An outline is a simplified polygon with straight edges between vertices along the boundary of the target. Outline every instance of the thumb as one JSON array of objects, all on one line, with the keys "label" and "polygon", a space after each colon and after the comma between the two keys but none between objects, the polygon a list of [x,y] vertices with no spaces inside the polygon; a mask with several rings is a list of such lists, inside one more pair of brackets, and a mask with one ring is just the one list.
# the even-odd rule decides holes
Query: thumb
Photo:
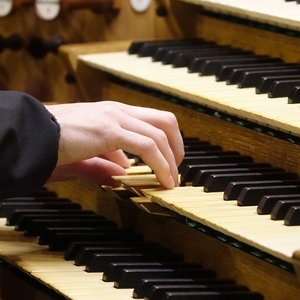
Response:
[{"label": "thumb", "polygon": [[73,179],[78,178],[82,178],[95,183],[99,185],[118,186],[119,185],[116,181],[111,178],[114,175],[126,175],[126,172],[124,168],[117,164],[108,160],[101,158],[95,157],[90,159],[79,162],[74,163],[60,166],[55,169],[50,178],[48,182],[60,181]]}]

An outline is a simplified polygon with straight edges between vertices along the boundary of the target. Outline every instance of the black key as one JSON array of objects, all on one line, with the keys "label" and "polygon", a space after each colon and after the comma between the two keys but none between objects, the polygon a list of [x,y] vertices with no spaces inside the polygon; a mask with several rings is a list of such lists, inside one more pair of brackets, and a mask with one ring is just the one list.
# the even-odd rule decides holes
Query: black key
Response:
[{"label": "black key", "polygon": [[51,191],[45,188],[42,188],[28,195],[30,197],[58,197],[57,193],[53,191]]},{"label": "black key", "polygon": [[184,185],[185,183],[192,182],[198,171],[202,170],[213,169],[221,169],[246,168],[250,169],[255,168],[272,168],[270,164],[264,163],[239,163],[241,164],[233,163],[229,163],[227,164],[209,164],[197,165],[199,164],[193,165],[185,165],[181,172],[180,176],[181,184]]},{"label": "black key", "polygon": [[227,291],[225,292],[236,291],[249,291],[249,290],[246,286],[238,285],[184,285],[179,285],[175,286],[165,285],[155,285],[157,286],[153,286],[151,290],[146,294],[145,300],[162,300],[165,295],[165,293],[170,292],[194,292],[194,291],[198,292],[211,291],[222,292]]},{"label": "black key", "polygon": [[153,41],[148,41],[144,42],[139,45],[136,44],[133,48],[133,44],[129,49],[129,54],[136,54],[141,57],[143,57],[152,56],[159,47],[166,46],[175,45],[173,46],[184,45],[195,45],[201,43],[203,43],[203,41],[204,40],[195,38],[196,39],[183,39],[173,40]]},{"label": "black key", "polygon": [[52,218],[56,220],[67,219],[81,218],[85,218],[89,217],[94,218],[105,220],[106,219],[102,216],[98,215],[92,211],[76,210],[72,212],[67,213],[62,210],[58,212],[48,213],[41,212],[41,210],[40,210],[35,213],[28,213],[20,215],[19,216],[15,221],[15,230],[18,231],[22,231],[32,219],[47,219]]},{"label": "black key", "polygon": [[[282,75],[289,75],[288,73],[284,72],[284,68],[285,70],[287,64],[285,63],[278,63],[280,64],[275,64],[271,66],[265,67],[264,66],[260,67],[251,68],[251,67],[232,69],[232,71],[231,69],[228,75],[228,79],[226,79],[226,83],[229,85],[233,84],[237,84],[243,80],[243,77],[246,72],[248,77],[249,76],[247,80],[253,78],[251,77],[258,78],[257,83],[252,87],[255,87],[261,77],[266,76],[272,76],[277,75],[272,73],[270,74],[266,74],[267,71],[272,71],[280,69],[282,71]],[[288,70],[291,72],[295,72],[293,68],[292,70]],[[247,74],[251,71],[251,76]],[[261,73],[256,73],[259,72]]]},{"label": "black key", "polygon": [[[216,169],[218,170],[210,169],[198,171],[192,183],[193,186],[204,186],[210,175],[232,174],[232,176],[235,174],[251,173],[256,172],[263,172],[274,173],[283,172],[283,170],[279,168],[265,168],[267,169],[261,168],[255,168],[251,169],[243,168],[234,168],[230,169]],[[224,190],[229,183],[236,180],[232,180],[228,182],[223,190]]]},{"label": "black key", "polygon": [[198,277],[198,278],[205,277],[203,278],[215,277],[215,272],[209,269],[200,268],[194,267],[196,268],[191,267],[189,268],[172,268],[150,269],[124,269],[117,280],[114,283],[114,287],[119,288],[134,288],[138,283],[141,278],[171,278]]},{"label": "black key", "polygon": [[[224,55],[220,56],[217,58],[212,58],[206,59],[200,63],[199,61],[198,66],[199,64],[198,71],[199,75],[205,76],[214,75],[218,72],[219,69],[222,64],[230,63],[235,63],[247,58],[251,58],[254,56],[249,52],[241,51],[230,55]],[[195,61],[194,64],[195,66]]]},{"label": "black key", "polygon": [[300,191],[300,185],[281,185],[283,186],[275,185],[277,186],[261,187],[245,187],[241,192],[239,196],[238,195],[237,204],[240,206],[245,206],[258,205],[259,202],[261,198],[265,195],[283,194],[288,193],[299,193]]},{"label": "black key", "polygon": [[256,70],[250,71],[250,70],[243,73],[240,77],[237,82],[238,87],[241,88],[255,87],[258,83],[261,77],[264,76],[287,75],[295,74],[293,70],[298,70],[299,73],[300,69],[300,65],[294,66],[296,65],[291,65],[291,66],[282,64],[284,65],[282,65],[277,67],[269,67],[264,70],[260,70],[254,71]]},{"label": "black key", "polygon": [[[179,47],[171,49],[169,48],[165,53],[162,49],[161,53],[156,52],[153,57],[153,61],[160,61],[165,65],[169,64],[173,64],[179,54],[188,54],[193,57],[198,56],[196,55],[202,56],[206,56],[209,54],[207,53],[225,51],[227,49],[222,49],[225,47],[216,46],[215,47],[213,43],[204,43],[204,44],[185,47]],[[229,51],[228,49],[230,49],[228,46],[227,51]]]},{"label": "black key", "polygon": [[222,285],[226,284],[231,285],[236,283],[232,280],[231,279],[217,278],[208,278],[210,279],[202,278],[153,278],[151,279],[141,279],[135,287],[133,293],[133,298],[144,298],[148,292],[153,286],[158,285],[172,285],[183,284],[188,285],[186,284],[193,285],[204,284],[215,285],[222,284]]},{"label": "black key", "polygon": [[225,151],[221,150],[213,151],[192,151],[188,150],[190,151],[185,151],[185,157],[189,157],[198,156],[198,157],[205,156],[223,156],[223,155],[227,156],[240,155],[240,153],[236,151]]},{"label": "black key", "polygon": [[81,208],[80,204],[69,202],[61,201],[57,200],[59,201],[43,201],[27,202],[23,202],[21,203],[17,201],[12,201],[0,204],[0,217],[5,217],[12,214],[13,211],[19,209],[74,209]]},{"label": "black key", "polygon": [[[219,46],[212,42],[210,42],[198,39],[199,40],[194,40],[186,41],[186,42],[174,45],[163,46],[157,47],[155,48],[151,55],[153,61],[156,62],[161,61],[162,64],[171,64],[173,60],[175,55],[180,51],[184,52],[187,51],[192,51],[195,49],[203,49],[211,47],[217,48],[221,46]],[[144,56],[143,54],[139,54],[139,56]]]},{"label": "black key", "polygon": [[117,232],[101,233],[96,233],[98,232],[92,233],[85,233],[81,232],[79,233],[72,233],[68,234],[64,233],[57,233],[49,244],[49,250],[54,251],[65,251],[69,245],[71,243],[75,241],[100,241],[98,240],[107,241],[111,241],[116,239],[120,240],[137,241],[142,241],[142,237],[141,236],[137,234]]},{"label": "black key", "polygon": [[288,97],[288,104],[300,103],[300,86],[295,86]]},{"label": "black key", "polygon": [[282,61],[279,59],[274,59],[276,58],[271,59],[265,56],[259,57],[251,53],[245,52],[243,53],[238,53],[232,57],[232,59],[228,58],[220,59],[219,61],[215,59],[211,61],[203,63],[199,69],[199,75],[215,75],[216,81],[225,81],[228,75],[232,69],[246,68],[250,68],[269,67],[274,66]]},{"label": "black key", "polygon": [[207,156],[240,156],[240,153],[237,151],[225,151],[221,150],[213,151],[204,151],[200,150],[202,151],[187,151],[185,157],[189,157],[188,153],[192,153],[191,157],[192,156],[200,156],[198,157]]},{"label": "black key", "polygon": [[171,253],[171,250],[168,248],[164,248],[159,246],[155,246],[151,247],[151,246],[142,245],[140,246],[131,247],[129,246],[113,246],[107,247],[109,246],[103,247],[105,246],[99,247],[84,247],[77,255],[75,259],[75,265],[80,266],[88,264],[88,263],[92,258],[94,254],[111,253]]},{"label": "black key", "polygon": [[208,177],[204,184],[204,192],[217,192],[224,191],[230,182],[246,181],[255,180],[253,181],[266,180],[275,180],[296,179],[298,174],[287,172],[255,172],[242,173],[236,174],[238,173],[232,174],[233,173],[225,174],[213,174]]},{"label": "black key", "polygon": [[144,241],[108,241],[110,240],[102,241],[97,240],[95,241],[89,241],[73,242],[69,245],[65,251],[64,259],[69,260],[75,260],[76,257],[81,250],[85,247],[113,247],[118,246],[122,247],[124,246],[128,246],[132,247],[145,245],[152,246],[158,246],[158,244],[156,243],[149,242],[145,243]]},{"label": "black key", "polygon": [[184,148],[185,147],[197,145],[201,146],[201,145],[205,146],[206,145],[211,145],[211,143],[210,142],[205,140],[206,141],[204,141],[197,139],[193,139],[185,140],[184,136],[183,139]]},{"label": "black key", "polygon": [[192,139],[186,140],[184,137],[184,146],[195,145],[210,145],[210,142],[208,141],[203,141],[196,139]]},{"label": "black key", "polygon": [[122,230],[122,228],[117,230],[113,228],[104,229],[100,229],[82,228],[81,230],[77,228],[70,230],[72,232],[67,232],[66,228],[58,230],[57,228],[48,228],[39,238],[39,245],[49,245],[49,250],[66,250],[70,243],[77,241],[108,241],[117,240],[122,241],[126,240],[131,241],[142,241],[142,236],[133,233],[131,230],[125,229]]},{"label": "black key", "polygon": [[[224,192],[223,197],[224,200],[234,200],[238,199],[239,196],[242,191],[245,187],[260,187],[264,186],[267,187],[275,185],[279,186],[288,183],[292,184],[296,181],[288,181],[284,183],[282,182],[284,181],[273,180],[269,180],[271,181],[253,181],[237,182],[233,182],[229,183]],[[273,195],[275,194],[271,194],[269,195]]]},{"label": "black key", "polygon": [[288,226],[291,226],[300,225],[300,206],[294,206],[290,207],[284,219],[284,224]]},{"label": "black key", "polygon": [[157,40],[151,41],[147,40],[139,41],[133,41],[130,45],[128,49],[128,53],[131,54],[138,54],[139,50],[140,51],[144,44],[146,44],[146,43],[150,45],[150,44],[157,45],[168,45],[177,44],[179,41],[176,39],[168,39],[166,40]]},{"label": "black key", "polygon": [[[77,234],[79,235],[83,233],[84,234],[93,234],[98,233],[99,230],[97,230],[94,228],[87,227],[85,228],[66,228],[48,227],[43,231],[39,237],[38,244],[41,245],[49,245],[52,241],[54,239],[58,237],[56,236],[60,237],[60,235],[66,236],[66,239],[70,234],[73,238],[73,234]],[[99,233],[102,234],[103,230],[102,228]],[[87,241],[89,240],[83,239],[83,241]]]},{"label": "black key", "polygon": [[[186,153],[184,159],[189,157],[189,156],[193,157],[194,156],[202,157],[209,156],[240,156],[240,153],[237,151],[230,151],[216,150],[218,151],[210,150],[205,151],[199,150],[201,151],[186,151]],[[189,155],[189,153],[192,153],[192,155]],[[197,154],[198,152],[198,156]]]},{"label": "black key", "polygon": [[233,53],[229,54],[230,53],[209,53],[206,55],[201,57],[197,57],[192,60],[187,67],[188,67],[188,72],[191,73],[199,73],[199,75],[203,75],[202,70],[206,63],[212,64],[214,63],[218,64],[213,66],[215,70],[213,74],[216,73],[221,63],[225,63],[231,61],[235,58],[236,59],[244,59],[254,57],[254,56],[251,52],[247,52],[242,50],[238,50]]},{"label": "black key", "polygon": [[167,57],[172,60],[176,54],[197,51],[197,49],[203,50],[201,49],[206,48],[211,44],[205,43],[198,45],[194,45],[188,46],[184,45],[164,46],[158,47],[152,56],[152,61],[155,62],[161,61]]},{"label": "black key", "polygon": [[27,203],[46,202],[54,202],[60,201],[63,203],[67,203],[71,202],[71,200],[67,198],[51,197],[33,197],[27,196],[29,197],[19,197],[7,198],[0,200],[0,204],[11,203]]},{"label": "black key", "polygon": [[216,76],[216,81],[224,81],[228,80],[233,69],[237,70],[240,69],[250,68],[265,67],[273,66],[281,62],[282,62],[282,60],[277,58],[271,58],[267,56],[258,57],[254,56],[255,57],[251,58],[244,59],[237,63],[236,62],[232,63],[228,63],[220,65],[219,68],[216,73],[215,78]]},{"label": "black key", "polygon": [[60,198],[56,196],[47,196],[43,195],[45,196],[31,196],[19,197],[15,197],[2,199],[1,198],[0,203],[15,202],[21,202],[19,203],[26,202],[36,202],[43,201],[41,202],[48,201],[58,201],[67,202],[71,202],[71,200],[67,198]]},{"label": "black key", "polygon": [[185,152],[192,151],[222,151],[222,147],[217,145],[209,145],[211,144],[205,145],[201,144],[199,145],[195,144],[193,145],[184,145],[184,148]]},{"label": "black key", "polygon": [[182,52],[178,53],[173,57],[172,66],[175,68],[183,67],[187,67],[192,64],[193,60],[199,57],[217,56],[221,54],[229,54],[233,52],[233,48],[226,46],[217,46],[213,48],[211,46],[206,48],[208,49],[189,51],[191,52]]},{"label": "black key", "polygon": [[240,291],[242,292],[170,292],[166,293],[162,300],[262,300],[264,299],[263,295],[260,294],[256,292],[244,292]]},{"label": "black key", "polygon": [[255,88],[256,92],[256,94],[259,94],[268,93],[272,85],[275,80],[297,79],[300,79],[300,71],[299,73],[296,69],[295,71],[295,74],[291,75],[285,75],[271,76],[267,76],[261,77],[257,84]]},{"label": "black key", "polygon": [[21,209],[15,210],[11,213],[13,214],[7,216],[6,225],[12,226],[16,224],[16,222],[21,222],[22,217],[27,215],[29,214],[33,215],[44,214],[50,215],[59,214],[81,214],[84,212],[88,213],[89,212],[93,213],[95,212],[79,209],[81,208],[79,208],[70,210],[66,209],[61,210],[55,209],[49,209],[31,210]]},{"label": "black key", "polygon": [[300,206],[300,198],[296,200],[281,200],[276,203],[272,211],[271,212],[271,219],[274,220],[283,220],[285,217],[289,209],[293,206]]},{"label": "black key", "polygon": [[300,198],[300,194],[292,194],[290,195],[269,195],[263,196],[258,204],[257,209],[257,213],[261,215],[268,214],[270,214],[272,210],[278,201],[283,200],[292,200]]},{"label": "black key", "polygon": [[98,228],[117,228],[116,223],[112,221],[103,219],[102,217],[98,218],[92,218],[89,216],[84,218],[62,219],[61,220],[57,219],[33,219],[29,220],[24,230],[24,235],[29,236],[38,236],[44,232],[48,227],[61,227],[61,228],[65,227],[70,228],[70,227],[75,228],[89,227]]},{"label": "black key", "polygon": [[300,80],[298,79],[292,79],[288,80],[276,80],[272,85],[268,93],[268,98],[288,97],[289,95],[292,91],[294,87],[300,85]]},{"label": "black key", "polygon": [[203,267],[195,263],[179,262],[158,262],[153,262],[116,262],[109,264],[105,270],[104,270],[102,279],[106,282],[112,282],[116,280],[120,276],[124,269],[155,269],[181,267],[181,268],[186,267],[193,267],[191,266],[197,267],[195,266],[201,267]]},{"label": "black key", "polygon": [[253,162],[253,158],[249,156],[246,156],[239,155],[235,156],[213,156],[193,157],[184,157],[181,163],[178,168],[180,174],[183,169],[185,165],[198,164],[211,164],[232,163],[248,163]]},{"label": "black key", "polygon": [[247,51],[243,50],[237,48],[237,49],[226,50],[226,49],[215,52],[213,51],[209,52],[205,55],[196,57],[192,60],[190,62],[187,66],[188,68],[188,72],[191,73],[198,72],[200,76],[201,75],[205,75],[203,73],[202,74],[203,70],[207,64],[211,64],[211,66],[216,71],[212,72],[215,74],[222,63],[232,63],[235,61],[241,61],[254,58],[255,56],[251,51]]},{"label": "black key", "polygon": [[133,253],[110,253],[105,254],[93,254],[93,260],[89,261],[85,268],[86,272],[103,272],[107,267],[110,263],[117,262],[156,262],[154,261],[168,262],[183,261],[183,257],[181,255],[172,253]]}]

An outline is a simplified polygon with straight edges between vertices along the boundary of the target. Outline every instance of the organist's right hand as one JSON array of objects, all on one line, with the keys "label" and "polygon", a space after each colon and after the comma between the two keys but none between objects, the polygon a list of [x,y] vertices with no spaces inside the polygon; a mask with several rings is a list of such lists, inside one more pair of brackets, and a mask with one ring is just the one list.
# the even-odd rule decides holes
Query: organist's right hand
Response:
[{"label": "organist's right hand", "polygon": [[61,127],[61,132],[57,166],[50,181],[63,180],[81,176],[94,181],[99,184],[112,184],[111,175],[121,175],[125,174],[124,168],[129,167],[129,162],[122,150],[138,156],[153,170],[162,186],[168,189],[178,185],[178,172],[177,168],[184,155],[183,143],[176,118],[172,113],[154,109],[132,106],[117,102],[109,101],[62,104],[46,106],[47,108],[56,118]]}]

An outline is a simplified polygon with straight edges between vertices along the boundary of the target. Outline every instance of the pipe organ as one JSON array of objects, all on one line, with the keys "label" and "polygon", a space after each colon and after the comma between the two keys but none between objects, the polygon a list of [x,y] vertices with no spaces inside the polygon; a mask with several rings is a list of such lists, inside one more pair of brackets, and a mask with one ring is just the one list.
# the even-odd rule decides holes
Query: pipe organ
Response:
[{"label": "pipe organ", "polygon": [[[148,166],[134,166],[128,170],[128,176],[114,178],[122,183],[120,188],[98,187],[79,180],[46,186],[60,196],[59,205],[64,206],[65,211],[59,211],[53,206],[47,208],[48,212],[29,211],[15,222],[17,213],[8,208],[2,220],[1,232],[3,249],[0,253],[3,266],[2,276],[21,279],[20,285],[32,299],[124,299],[138,298],[143,299],[298,299],[300,290],[299,279],[300,244],[298,240],[300,221],[299,147],[300,125],[298,97],[300,69],[298,4],[294,1],[271,0],[267,3],[213,0],[181,0],[162,3],[167,11],[167,20],[176,19],[177,34],[166,39],[139,39],[88,44],[60,45],[60,55],[68,72],[74,76],[84,100],[110,99],[134,105],[140,105],[172,111],[176,115],[185,140],[186,156],[179,167],[181,186],[170,191],[162,190]],[[4,285],[0,291],[12,298],[13,291]],[[184,22],[184,11],[188,13],[189,29]],[[213,283],[217,285],[209,291],[204,290]],[[121,257],[115,258],[118,251],[123,251]],[[152,286],[151,290],[144,291],[146,285]],[[66,232],[71,226],[75,232]],[[150,259],[158,254],[160,258]],[[103,263],[104,256],[109,263]],[[93,235],[97,240],[89,240]]]}]

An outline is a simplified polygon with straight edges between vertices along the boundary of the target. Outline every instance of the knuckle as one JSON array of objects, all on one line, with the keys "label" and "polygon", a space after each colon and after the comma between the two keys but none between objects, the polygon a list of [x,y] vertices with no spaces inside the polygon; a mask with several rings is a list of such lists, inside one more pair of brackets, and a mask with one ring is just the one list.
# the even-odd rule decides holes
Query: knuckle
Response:
[{"label": "knuckle", "polygon": [[164,114],[164,119],[163,117],[164,122],[170,126],[177,126],[178,122],[177,124],[177,119],[175,115],[171,112],[169,112],[165,111]]},{"label": "knuckle", "polygon": [[140,145],[141,146],[141,150],[142,152],[146,152],[154,150],[156,148],[156,144],[154,140],[150,138],[146,137],[145,136]]},{"label": "knuckle", "polygon": [[164,143],[168,142],[167,136],[165,132],[163,130],[157,129],[156,132],[155,137],[160,143]]}]

